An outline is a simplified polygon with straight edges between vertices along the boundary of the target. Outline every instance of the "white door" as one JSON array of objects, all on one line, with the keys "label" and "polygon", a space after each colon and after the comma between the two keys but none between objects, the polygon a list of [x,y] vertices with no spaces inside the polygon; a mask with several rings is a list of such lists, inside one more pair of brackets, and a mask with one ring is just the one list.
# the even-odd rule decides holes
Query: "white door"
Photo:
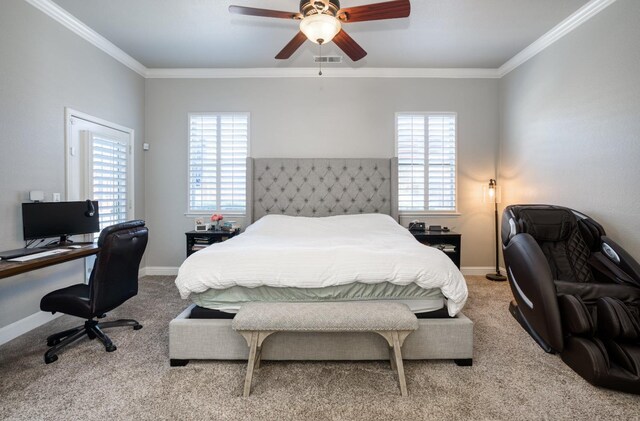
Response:
[{"label": "white door", "polygon": [[[66,166],[67,174],[67,185],[65,201],[90,200],[98,200],[99,221],[101,230],[107,226],[133,219],[133,130],[71,110],[67,110]],[[91,271],[95,258],[87,258],[86,271],[88,277]],[[86,241],[96,241],[99,233],[87,237]]]}]

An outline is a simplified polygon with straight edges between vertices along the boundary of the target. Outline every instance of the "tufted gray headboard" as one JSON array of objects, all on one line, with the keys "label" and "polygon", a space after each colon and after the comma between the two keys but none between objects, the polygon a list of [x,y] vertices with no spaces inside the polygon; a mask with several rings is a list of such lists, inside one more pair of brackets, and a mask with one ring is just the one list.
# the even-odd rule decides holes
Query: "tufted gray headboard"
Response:
[{"label": "tufted gray headboard", "polygon": [[365,213],[381,213],[391,215],[396,221],[398,217],[397,194],[397,159],[345,159],[247,158],[247,220],[253,222],[268,214],[281,214],[295,216],[326,216]]}]

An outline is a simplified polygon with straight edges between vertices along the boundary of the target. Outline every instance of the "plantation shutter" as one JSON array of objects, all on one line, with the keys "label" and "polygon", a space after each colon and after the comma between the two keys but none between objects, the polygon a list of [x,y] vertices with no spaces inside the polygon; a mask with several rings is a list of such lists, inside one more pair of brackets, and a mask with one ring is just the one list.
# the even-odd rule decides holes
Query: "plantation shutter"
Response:
[{"label": "plantation shutter", "polygon": [[456,115],[441,113],[427,114],[419,113],[399,113],[396,120],[397,134],[398,177],[398,199],[400,211],[456,211]]},{"label": "plantation shutter", "polygon": [[246,159],[248,155],[249,127],[249,114],[226,114],[190,114],[189,155],[189,211],[200,212],[244,212],[246,204]]},{"label": "plantation shutter", "polygon": [[130,151],[127,139],[100,135],[95,133],[91,133],[90,172],[91,176],[89,182],[90,196],[99,202],[99,222],[101,230],[110,225],[127,221],[130,207],[130,192],[128,179]]}]

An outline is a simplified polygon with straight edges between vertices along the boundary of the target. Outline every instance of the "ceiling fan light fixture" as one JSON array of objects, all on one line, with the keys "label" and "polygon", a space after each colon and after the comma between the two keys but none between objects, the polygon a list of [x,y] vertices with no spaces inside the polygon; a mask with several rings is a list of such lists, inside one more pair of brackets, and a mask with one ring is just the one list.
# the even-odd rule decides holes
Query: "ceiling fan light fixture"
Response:
[{"label": "ceiling fan light fixture", "polygon": [[325,14],[313,14],[315,15],[306,16],[300,23],[300,31],[304,33],[309,40],[317,44],[325,44],[331,41],[341,29],[341,24],[339,20],[332,16]]}]

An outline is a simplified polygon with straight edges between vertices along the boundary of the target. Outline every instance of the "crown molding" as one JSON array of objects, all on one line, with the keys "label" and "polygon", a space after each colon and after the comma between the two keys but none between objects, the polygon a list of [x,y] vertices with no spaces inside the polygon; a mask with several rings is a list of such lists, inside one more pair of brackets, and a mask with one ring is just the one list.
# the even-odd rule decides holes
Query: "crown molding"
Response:
[{"label": "crown molding", "polygon": [[542,51],[572,31],[615,2],[617,0],[591,0],[571,15],[535,41],[502,65],[498,70],[499,78],[504,76]]},{"label": "crown molding", "polygon": [[117,60],[142,76],[146,76],[147,68],[139,62],[92,29],[59,6],[50,0],[24,0],[43,12],[50,17],[57,21],[70,30]]},{"label": "crown molding", "polygon": [[[336,77],[345,78],[351,77],[366,78],[500,78],[497,69],[449,68],[437,69],[431,68],[328,68],[324,67],[322,77],[332,78]],[[317,67],[307,68],[187,68],[165,69],[147,69],[146,78],[289,78],[294,77],[301,78],[310,77],[315,78],[319,77]]]},{"label": "crown molding", "polygon": [[[557,41],[615,2],[617,0],[591,0],[570,16],[517,54],[497,69],[459,68],[337,68],[324,68],[323,77],[405,78],[466,78],[470,79],[501,78]],[[265,78],[318,77],[315,67],[302,68],[203,68],[149,69],[72,15],[50,0],[24,0],[57,21],[67,28],[145,78]]]}]

